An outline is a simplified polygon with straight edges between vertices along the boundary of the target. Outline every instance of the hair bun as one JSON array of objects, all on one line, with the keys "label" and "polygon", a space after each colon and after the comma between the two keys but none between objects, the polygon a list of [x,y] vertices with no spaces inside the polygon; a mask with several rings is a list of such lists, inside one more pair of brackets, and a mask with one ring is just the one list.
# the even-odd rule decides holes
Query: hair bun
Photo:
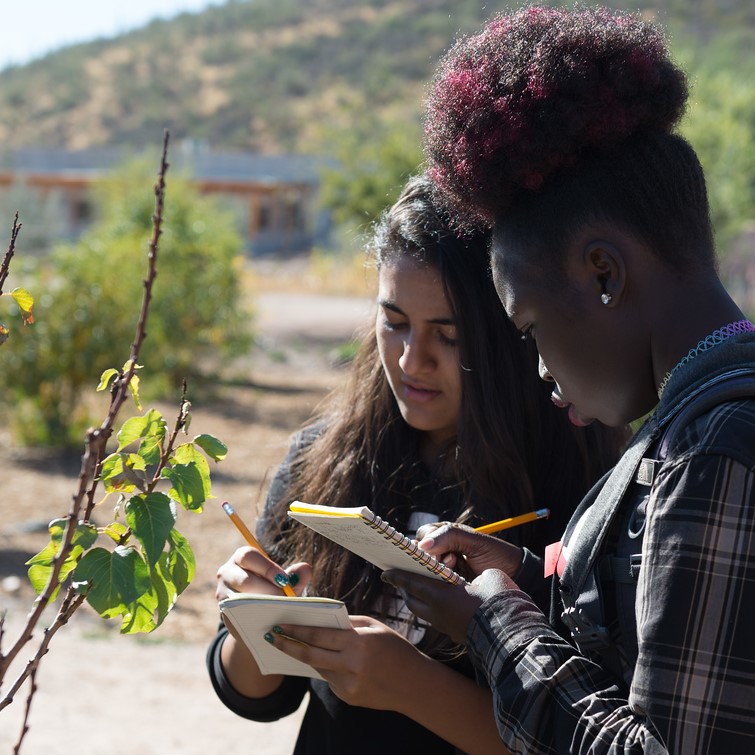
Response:
[{"label": "hair bun", "polygon": [[429,172],[447,203],[462,217],[490,223],[493,202],[499,211],[517,191],[537,189],[554,170],[576,163],[581,153],[611,146],[643,130],[671,132],[683,114],[687,96],[686,75],[670,60],[663,32],[637,15],[600,9],[569,10],[564,8],[529,7],[509,15],[497,15],[476,35],[460,39],[444,57],[431,83],[425,117],[425,146]]}]

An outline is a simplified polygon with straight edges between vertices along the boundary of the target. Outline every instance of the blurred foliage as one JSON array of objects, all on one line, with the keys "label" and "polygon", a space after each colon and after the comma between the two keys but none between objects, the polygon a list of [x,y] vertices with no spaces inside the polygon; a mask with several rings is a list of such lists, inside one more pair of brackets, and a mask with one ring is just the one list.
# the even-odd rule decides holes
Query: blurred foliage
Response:
[{"label": "blurred foliage", "polygon": [[[123,343],[131,343],[138,316],[137,306],[143,294],[143,272],[151,236],[154,196],[143,188],[149,185],[148,162],[132,162],[96,188],[97,224],[76,244],[61,245],[26,274],[27,287],[37,293],[35,328],[20,329],[3,347],[0,386],[13,413],[14,434],[19,442],[37,445],[78,445],[89,419],[85,403],[81,401],[82,390],[91,387],[99,375],[122,358]],[[245,352],[251,343],[250,316],[243,310],[240,284],[243,244],[232,219],[213,200],[200,196],[186,179],[172,179],[160,243],[160,275],[156,281],[142,358],[159,377],[142,388],[148,396],[172,394],[186,377],[194,394],[222,358]]]},{"label": "blurred foliage", "polygon": [[[156,21],[119,37],[72,46],[28,64],[0,71],[0,137],[6,150],[38,144],[79,149],[103,144],[140,146],[156,132],[168,126],[174,139],[206,140],[215,148],[257,150],[264,153],[294,151],[321,155],[343,166],[342,178],[331,172],[324,179],[324,198],[339,223],[363,233],[383,206],[390,204],[403,180],[418,162],[423,93],[438,60],[458,36],[475,30],[494,13],[520,6],[521,2],[465,0],[307,0],[232,0],[202,11]],[[607,0],[606,5],[639,11],[669,28],[673,48],[691,72],[694,85],[690,111],[683,130],[697,148],[707,172],[719,243],[723,249],[755,215],[752,206],[752,86],[755,55],[755,5],[749,0]],[[543,0],[548,5],[573,4]]]},{"label": "blurred foliage", "polygon": [[705,170],[711,205],[711,213],[719,248],[724,254],[729,245],[755,218],[755,52],[753,48],[753,33],[745,29],[721,35],[694,47],[680,46],[678,58],[690,75],[691,91],[689,108],[681,130],[694,147]]},{"label": "blurred foliage", "polygon": [[417,171],[422,159],[421,142],[421,127],[419,119],[410,123],[380,122],[372,118],[356,121],[347,129],[329,133],[330,151],[336,161],[333,166],[323,170],[320,202],[330,211],[334,221],[362,235],[369,230],[382,211],[396,200],[406,180]]}]

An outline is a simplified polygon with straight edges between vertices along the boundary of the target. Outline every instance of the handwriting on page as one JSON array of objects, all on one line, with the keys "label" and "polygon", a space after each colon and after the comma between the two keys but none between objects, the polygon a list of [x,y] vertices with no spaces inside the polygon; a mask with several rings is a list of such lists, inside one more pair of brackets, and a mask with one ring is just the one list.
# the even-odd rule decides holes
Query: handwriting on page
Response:
[{"label": "handwriting on page", "polygon": [[374,528],[362,518],[323,516],[300,518],[315,530],[384,570],[395,568],[426,575],[428,571],[427,566],[433,559],[418,548],[414,542],[405,537],[406,547],[399,546],[400,536],[391,536],[395,531],[391,526],[386,533]]}]

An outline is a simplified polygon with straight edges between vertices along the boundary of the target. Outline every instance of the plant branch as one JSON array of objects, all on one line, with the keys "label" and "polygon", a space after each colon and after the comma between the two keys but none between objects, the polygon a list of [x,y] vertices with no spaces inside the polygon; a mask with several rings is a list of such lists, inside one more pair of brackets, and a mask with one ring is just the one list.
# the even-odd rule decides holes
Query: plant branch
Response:
[{"label": "plant branch", "polygon": [[[26,665],[11,685],[8,691],[0,701],[0,711],[12,703],[16,693],[26,679],[35,673],[42,658],[48,651],[50,642],[58,630],[67,623],[72,615],[84,601],[86,596],[76,592],[73,588],[69,588],[53,621],[50,626],[44,629],[44,636],[34,655],[28,660]],[[31,692],[26,706],[31,706]]]},{"label": "plant branch", "polygon": [[151,481],[147,487],[146,493],[152,493],[159,482],[162,480],[161,475],[162,471],[166,466],[174,449],[176,440],[179,434],[186,426],[190,404],[186,398],[187,386],[185,378],[182,382],[182,395],[175,424],[169,436],[168,441],[165,447],[161,452],[161,456],[159,464],[152,477]]},{"label": "plant branch", "polygon": [[[144,284],[144,293],[134,341],[131,347],[129,366],[116,381],[112,391],[108,414],[98,428],[92,428],[87,432],[78,481],[78,489],[73,496],[60,549],[54,559],[51,572],[45,588],[36,600],[19,637],[7,654],[0,654],[0,684],[12,661],[30,640],[43,613],[59,586],[60,572],[71,551],[73,538],[78,523],[81,519],[88,520],[95,505],[94,499],[101,463],[119,411],[130,394],[129,384],[134,374],[142,345],[147,334],[146,325],[152,294],[152,289],[157,273],[156,266],[159,240],[161,233],[165,191],[165,176],[168,170],[167,153],[169,135],[166,130],[157,182],[155,186],[156,208],[153,217],[153,230],[148,258],[148,272]],[[10,693],[0,700],[0,710],[10,703],[16,690],[34,670],[47,649],[50,639],[86,598],[70,588],[54,621],[45,631],[45,636],[36,654],[27,664],[12,687]],[[6,259],[12,256],[18,225],[14,222],[14,233]]]},{"label": "plant branch", "polygon": [[2,290],[8,275],[11,260],[15,252],[15,244],[22,224],[18,222],[19,213],[18,210],[15,214],[11,235],[10,243],[2,262],[0,265],[0,294],[2,294]]},{"label": "plant branch", "polygon": [[37,689],[36,680],[36,674],[37,670],[36,667],[29,677],[30,685],[30,690],[27,698],[21,730],[19,734],[19,738],[14,748],[14,755],[19,755],[22,743],[29,729],[29,725],[28,724],[32,700]]}]

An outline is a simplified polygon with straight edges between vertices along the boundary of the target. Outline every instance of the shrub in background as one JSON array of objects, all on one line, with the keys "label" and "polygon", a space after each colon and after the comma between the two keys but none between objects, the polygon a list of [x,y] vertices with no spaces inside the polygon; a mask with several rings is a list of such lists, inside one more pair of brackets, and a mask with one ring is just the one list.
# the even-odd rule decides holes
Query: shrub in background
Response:
[{"label": "shrub in background", "polygon": [[[58,245],[46,259],[36,261],[25,277],[30,288],[45,292],[36,303],[38,327],[18,330],[4,347],[0,369],[0,387],[7,399],[16,441],[28,445],[77,445],[89,420],[81,389],[91,388],[92,375],[98,375],[117,362],[134,331],[143,290],[143,273],[154,208],[154,195],[148,191],[149,162],[136,161],[125,166],[95,189],[96,223],[77,244]],[[223,359],[245,352],[251,344],[250,314],[243,309],[241,281],[244,245],[231,214],[223,210],[215,199],[200,196],[187,179],[173,179],[160,242],[161,268],[153,289],[148,334],[141,357],[161,379],[141,387],[144,394],[153,397],[175,391],[186,377],[197,390]]]}]

